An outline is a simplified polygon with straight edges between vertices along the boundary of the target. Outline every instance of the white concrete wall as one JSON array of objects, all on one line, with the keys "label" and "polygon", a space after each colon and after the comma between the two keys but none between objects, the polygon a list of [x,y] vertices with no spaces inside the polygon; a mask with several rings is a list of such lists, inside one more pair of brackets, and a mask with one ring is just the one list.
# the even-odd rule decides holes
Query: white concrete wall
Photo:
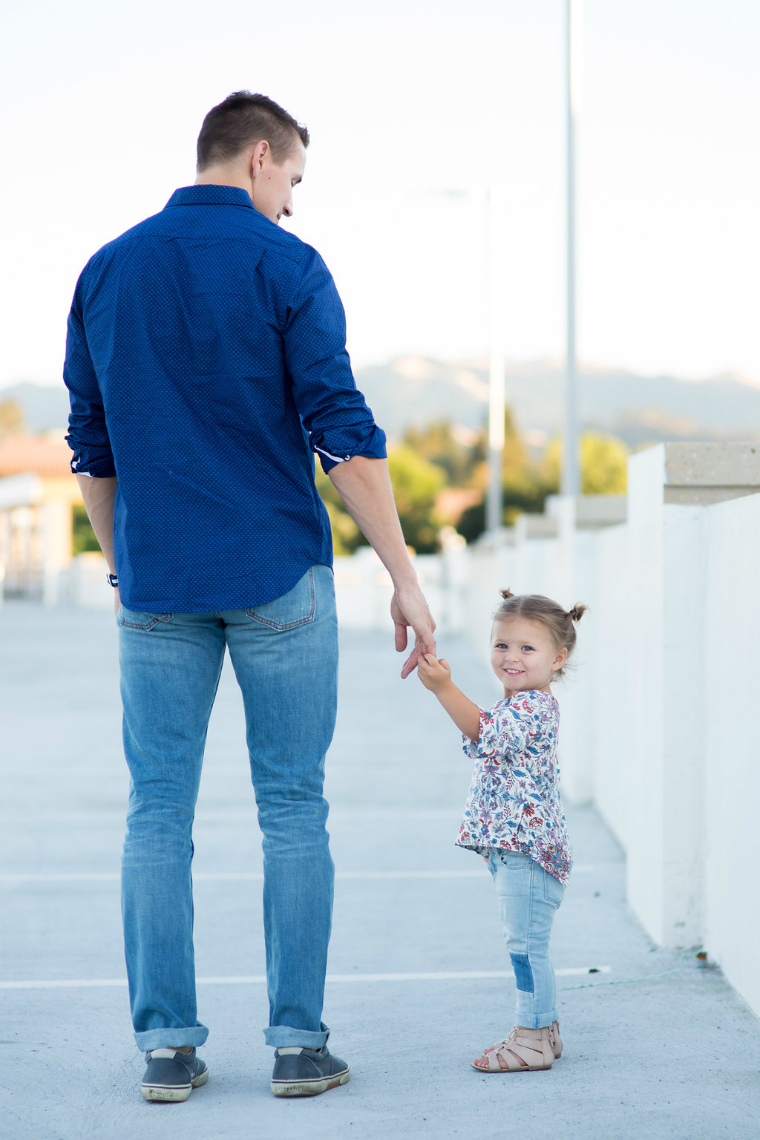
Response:
[{"label": "white concrete wall", "polygon": [[[627,522],[579,530],[576,502],[558,499],[547,505],[558,531],[523,519],[507,551],[473,549],[470,558],[471,589],[488,598],[504,579],[502,566],[509,560],[514,590],[551,595],[568,607],[578,599],[592,606],[580,625],[575,673],[556,687],[562,712],[561,755],[564,793],[569,800],[594,800],[627,852],[628,900],[652,938],[669,947],[703,946],[759,1014],[760,973],[757,969],[757,946],[760,941],[760,890],[747,844],[760,813],[760,752],[755,724],[755,665],[760,638],[760,493],[760,451],[748,445],[660,445],[630,458]],[[484,616],[476,598],[470,606],[479,640]]]},{"label": "white concrete wall", "polygon": [[112,610],[114,603],[114,591],[106,580],[108,566],[105,558],[98,552],[85,552],[75,557],[66,572],[65,581],[59,582],[58,595],[60,599],[81,608],[91,609]]},{"label": "white concrete wall", "polygon": [[[390,576],[371,547],[362,547],[352,556],[334,558],[334,567],[337,611],[340,625],[345,629],[392,630],[390,608],[393,591]],[[460,632],[465,626],[467,619],[469,584],[468,553],[464,541],[455,536],[441,555],[416,555],[413,560],[417,574],[437,623],[439,633]]]},{"label": "white concrete wall", "polygon": [[705,863],[704,944],[731,982],[760,1014],[760,970],[757,963],[760,944],[760,887],[754,849],[760,818],[760,746],[758,732],[758,689],[760,685],[760,494],[707,508],[706,513],[706,578],[702,693],[705,751],[703,840]]}]

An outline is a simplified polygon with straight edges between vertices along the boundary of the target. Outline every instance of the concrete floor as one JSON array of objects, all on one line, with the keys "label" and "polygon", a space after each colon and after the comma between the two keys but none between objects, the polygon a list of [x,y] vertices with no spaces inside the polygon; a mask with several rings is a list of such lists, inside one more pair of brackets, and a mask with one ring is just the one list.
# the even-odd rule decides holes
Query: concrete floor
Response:
[{"label": "concrete floor", "polygon": [[[353,1066],[351,1084],[310,1101],[278,1101],[268,1089],[272,1053],[263,1045],[266,993],[261,982],[199,984],[199,1016],[212,1030],[204,1053],[211,1079],[183,1105],[147,1105],[137,1091],[144,1064],[132,1041],[124,985],[81,985],[123,979],[117,878],[126,787],[120,744],[114,625],[107,615],[41,608],[19,603],[0,608],[1,793],[0,892],[4,917],[0,950],[0,1133],[9,1140],[301,1140],[535,1136],[716,1140],[760,1136],[760,1023],[715,970],[653,946],[625,906],[622,853],[591,808],[568,810],[577,866],[555,926],[553,957],[558,971],[609,967],[609,973],[562,974],[558,979],[565,1054],[550,1072],[491,1078],[470,1070],[469,1060],[512,1027],[513,979],[456,977],[473,971],[508,972],[489,875],[477,857],[452,845],[470,775],[454,729],[414,677],[402,684],[390,636],[351,633],[343,638],[340,721],[328,764],[333,850],[339,874],[325,1018],[332,1029],[331,1046]],[[226,669],[211,727],[196,826],[196,947],[199,978],[257,977],[265,973],[259,895],[260,843],[247,774],[240,699],[230,671]],[[453,639],[440,643],[463,687],[483,703],[493,698],[487,673],[465,643]]]}]

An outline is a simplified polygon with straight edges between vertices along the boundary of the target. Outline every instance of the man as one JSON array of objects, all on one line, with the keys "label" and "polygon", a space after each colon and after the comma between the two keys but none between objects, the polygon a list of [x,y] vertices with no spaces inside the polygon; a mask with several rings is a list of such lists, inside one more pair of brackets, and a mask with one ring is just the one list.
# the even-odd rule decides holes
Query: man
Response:
[{"label": "man", "polygon": [[303,176],[309,132],[267,97],[238,91],[209,112],[200,131],[196,183],[174,193],[165,209],[99,250],[79,278],[69,320],[64,376],[71,398],[69,444],[88,513],[109,566],[118,616],[125,753],[132,780],[122,873],[122,899],[129,992],[136,1041],[148,1058],[142,1093],[148,1100],[185,1100],[209,1075],[195,1051],[209,1032],[197,1019],[192,935],[191,834],[207,727],[226,648],[243,694],[250,759],[264,849],[264,907],[270,1023],[264,1039],[276,1049],[272,1088],[276,1095],[314,1095],[349,1079],[349,1067],[327,1049],[328,1030],[321,1019],[333,886],[323,790],[324,760],[335,722],[337,655],[330,527],[312,476],[315,452],[356,521],[390,572],[395,590],[391,608],[398,651],[405,649],[409,625],[417,637],[401,676],[411,673],[421,652],[434,652],[433,623],[408,557],[387,474],[384,439],[354,382],[345,348],[344,313],[331,276],[315,251],[277,225],[292,214],[292,190]]}]

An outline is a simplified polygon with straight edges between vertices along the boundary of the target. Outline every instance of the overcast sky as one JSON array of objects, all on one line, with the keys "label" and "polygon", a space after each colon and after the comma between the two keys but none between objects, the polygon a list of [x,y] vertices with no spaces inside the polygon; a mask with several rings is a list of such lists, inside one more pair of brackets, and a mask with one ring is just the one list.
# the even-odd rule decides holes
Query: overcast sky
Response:
[{"label": "overcast sky", "polygon": [[[319,249],[333,272],[347,308],[350,351],[359,366],[416,351],[449,360],[487,353],[485,189],[494,180],[505,185],[508,289],[504,316],[507,353],[513,359],[560,357],[564,338],[563,1],[559,0],[390,0],[371,5],[351,0],[290,0],[284,5],[181,0],[3,0],[0,38],[3,234],[1,386],[24,379],[59,382],[68,307],[78,273],[97,247],[163,206],[174,188],[194,180],[194,146],[200,124],[209,107],[239,87],[265,92],[309,126],[313,141],[289,228]],[[760,199],[760,4],[755,0],[586,0],[580,175],[579,349],[586,363],[697,377],[736,369],[760,383],[759,203]]]}]

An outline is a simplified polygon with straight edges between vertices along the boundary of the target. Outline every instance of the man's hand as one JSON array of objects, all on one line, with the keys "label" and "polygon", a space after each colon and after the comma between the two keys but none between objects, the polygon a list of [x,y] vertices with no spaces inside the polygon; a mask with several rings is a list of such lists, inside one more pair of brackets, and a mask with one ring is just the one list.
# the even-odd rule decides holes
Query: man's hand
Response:
[{"label": "man's hand", "polygon": [[113,589],[114,595],[114,614],[118,615],[120,604],[120,595],[118,587]]},{"label": "man's hand", "polygon": [[426,688],[437,695],[451,683],[451,669],[446,659],[437,659],[434,654],[422,654],[419,658],[417,665],[419,679]]},{"label": "man's hand", "polygon": [[421,659],[422,654],[435,654],[436,649],[434,636],[435,624],[423,594],[418,585],[413,585],[396,588],[391,603],[391,614],[395,627],[395,646],[398,653],[406,650],[408,643],[408,628],[412,627],[415,633],[415,645],[410,655],[403,665],[401,676],[403,680],[411,674]]}]

